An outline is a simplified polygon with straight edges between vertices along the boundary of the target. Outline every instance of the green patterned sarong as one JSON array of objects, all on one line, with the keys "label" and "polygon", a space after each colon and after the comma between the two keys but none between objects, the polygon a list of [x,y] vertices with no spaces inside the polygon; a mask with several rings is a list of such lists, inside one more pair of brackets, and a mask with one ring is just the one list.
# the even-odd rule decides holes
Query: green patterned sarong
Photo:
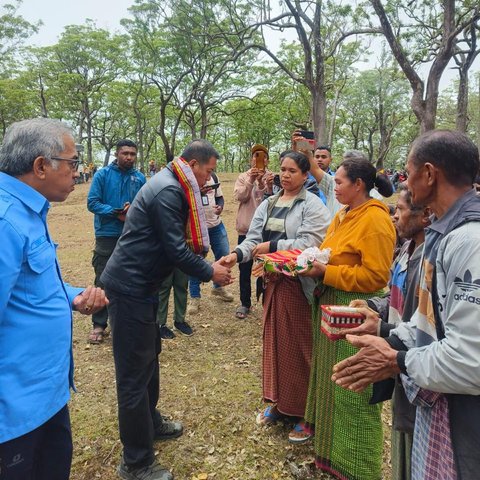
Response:
[{"label": "green patterned sarong", "polygon": [[366,299],[374,296],[381,292],[366,294],[340,291],[327,287],[324,293],[317,299],[313,308],[313,355],[305,417],[306,424],[315,432],[314,448],[317,467],[341,479],[356,480],[381,480],[383,440],[381,414],[382,404],[368,405],[372,390],[370,386],[361,395],[338,387],[331,379],[333,365],[356,353],[357,349],[344,340],[331,341],[320,331],[321,311],[319,305],[348,305],[353,299]]}]

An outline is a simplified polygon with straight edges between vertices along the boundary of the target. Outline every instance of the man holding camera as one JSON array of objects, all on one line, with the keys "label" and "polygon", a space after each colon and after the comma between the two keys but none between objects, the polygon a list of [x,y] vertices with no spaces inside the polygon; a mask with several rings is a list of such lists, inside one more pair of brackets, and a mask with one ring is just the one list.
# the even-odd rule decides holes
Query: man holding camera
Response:
[{"label": "man holding camera", "polygon": [[[240,175],[235,182],[234,191],[234,199],[239,203],[236,220],[236,229],[238,233],[238,244],[240,244],[246,237],[253,216],[256,209],[263,200],[266,189],[265,176],[270,173],[267,169],[269,158],[268,149],[263,145],[259,144],[255,144],[251,149],[250,169]],[[251,274],[253,262],[239,263],[240,276],[239,280],[240,286],[240,296],[241,304],[236,310],[236,318],[241,319],[245,319],[250,312],[251,304]]]}]

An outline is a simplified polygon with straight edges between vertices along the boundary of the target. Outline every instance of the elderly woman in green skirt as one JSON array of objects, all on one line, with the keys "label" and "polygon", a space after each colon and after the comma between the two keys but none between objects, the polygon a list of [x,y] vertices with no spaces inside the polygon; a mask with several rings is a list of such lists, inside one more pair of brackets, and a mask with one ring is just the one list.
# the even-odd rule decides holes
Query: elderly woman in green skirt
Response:
[{"label": "elderly woman in green skirt", "polygon": [[[335,177],[335,194],[338,201],[345,206],[334,217],[321,248],[331,248],[332,252],[327,265],[316,262],[307,275],[318,279],[317,295],[313,311],[313,355],[305,418],[307,431],[314,432],[315,459],[317,467],[341,479],[358,480],[381,480],[381,474],[383,441],[381,417],[381,404],[370,405],[371,388],[360,395],[337,387],[331,380],[333,365],[353,354],[355,350],[346,340],[331,341],[320,329],[321,305],[348,305],[352,299],[368,298],[377,294],[387,285],[394,248],[395,232],[387,206],[381,201],[371,198],[369,192],[375,186],[384,197],[393,194],[391,185],[385,176],[377,175],[375,169],[366,159],[353,158],[344,161],[337,170]],[[316,166],[311,160],[312,170]]]}]

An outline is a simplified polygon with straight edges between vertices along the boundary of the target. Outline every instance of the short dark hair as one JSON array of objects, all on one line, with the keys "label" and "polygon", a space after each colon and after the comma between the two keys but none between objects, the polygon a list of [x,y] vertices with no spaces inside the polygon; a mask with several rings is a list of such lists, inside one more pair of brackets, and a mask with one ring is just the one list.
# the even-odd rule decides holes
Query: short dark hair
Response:
[{"label": "short dark hair", "polygon": [[409,157],[415,165],[422,165],[428,162],[441,169],[444,173],[449,183],[456,186],[472,185],[479,172],[480,164],[478,148],[470,139],[467,135],[458,131],[437,129],[429,131],[422,134],[412,143],[409,155]]},{"label": "short dark hair", "polygon": [[331,147],[327,145],[320,145],[316,146],[315,150],[327,150],[330,154],[331,156]]},{"label": "short dark hair", "polygon": [[348,158],[341,163],[339,168],[343,167],[347,176],[351,182],[355,182],[359,177],[365,184],[367,194],[372,188],[377,187],[378,192],[385,197],[390,197],[393,193],[393,187],[387,176],[383,174],[377,174],[375,167],[365,158],[357,157],[355,158]]},{"label": "short dark hair", "polygon": [[400,194],[404,192],[405,192],[405,199],[408,205],[409,209],[413,212],[419,212],[423,211],[424,206],[418,206],[413,204],[412,201],[412,196],[410,191],[408,190],[406,182],[403,182],[399,184],[397,188],[397,192]]},{"label": "short dark hair", "polygon": [[118,152],[119,149],[123,147],[132,147],[138,150],[138,147],[136,143],[130,140],[126,139],[121,139],[123,140],[119,140],[116,145],[116,151]]},{"label": "short dark hair", "polygon": [[215,149],[211,143],[204,139],[197,139],[190,142],[185,148],[181,155],[182,158],[188,162],[194,159],[198,161],[199,163],[204,164],[208,163],[211,158],[214,157],[218,160],[220,156],[216,149]]},{"label": "short dark hair", "polygon": [[310,169],[310,163],[307,157],[302,153],[291,150],[289,151],[282,152],[282,156],[280,158],[280,166],[285,158],[290,158],[294,161],[301,171],[303,173],[307,173]]}]

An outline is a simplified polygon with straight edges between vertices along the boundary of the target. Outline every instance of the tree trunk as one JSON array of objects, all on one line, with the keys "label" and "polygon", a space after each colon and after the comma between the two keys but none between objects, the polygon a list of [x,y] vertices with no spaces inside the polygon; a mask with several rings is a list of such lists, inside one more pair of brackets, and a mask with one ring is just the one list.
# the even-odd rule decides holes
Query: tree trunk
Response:
[{"label": "tree trunk", "polygon": [[444,70],[454,53],[455,23],[455,0],[443,0],[443,26],[438,30],[439,42],[436,52],[436,56],[430,69],[426,86],[417,73],[402,47],[398,36],[394,31],[386,13],[381,0],[370,0],[380,21],[384,35],[391,48],[393,55],[409,81],[413,92],[411,102],[412,108],[419,121],[421,133],[435,128],[435,119],[436,115],[439,83]]},{"label": "tree trunk", "polygon": [[208,121],[208,116],[207,112],[205,108],[201,108],[201,122],[200,137],[201,139],[205,139],[207,135]]},{"label": "tree trunk", "polygon": [[47,118],[48,118],[48,112],[47,103],[45,95],[45,90],[42,77],[39,74],[40,97],[41,105],[41,113],[42,117]]},{"label": "tree trunk", "polygon": [[312,100],[312,116],[314,132],[314,136],[317,144],[323,144],[327,143],[327,133],[326,110],[326,105],[327,105],[325,92],[322,86],[311,90]]},{"label": "tree trunk", "polygon": [[467,129],[468,115],[468,93],[469,83],[468,70],[464,72],[462,68],[459,69],[460,78],[457,99],[457,107],[456,128],[457,130],[465,133]]},{"label": "tree trunk", "polygon": [[[480,115],[478,115],[477,118],[477,123],[476,127],[477,133],[477,147],[479,147],[480,145]],[[480,72],[478,75],[478,112],[480,112]]]}]

